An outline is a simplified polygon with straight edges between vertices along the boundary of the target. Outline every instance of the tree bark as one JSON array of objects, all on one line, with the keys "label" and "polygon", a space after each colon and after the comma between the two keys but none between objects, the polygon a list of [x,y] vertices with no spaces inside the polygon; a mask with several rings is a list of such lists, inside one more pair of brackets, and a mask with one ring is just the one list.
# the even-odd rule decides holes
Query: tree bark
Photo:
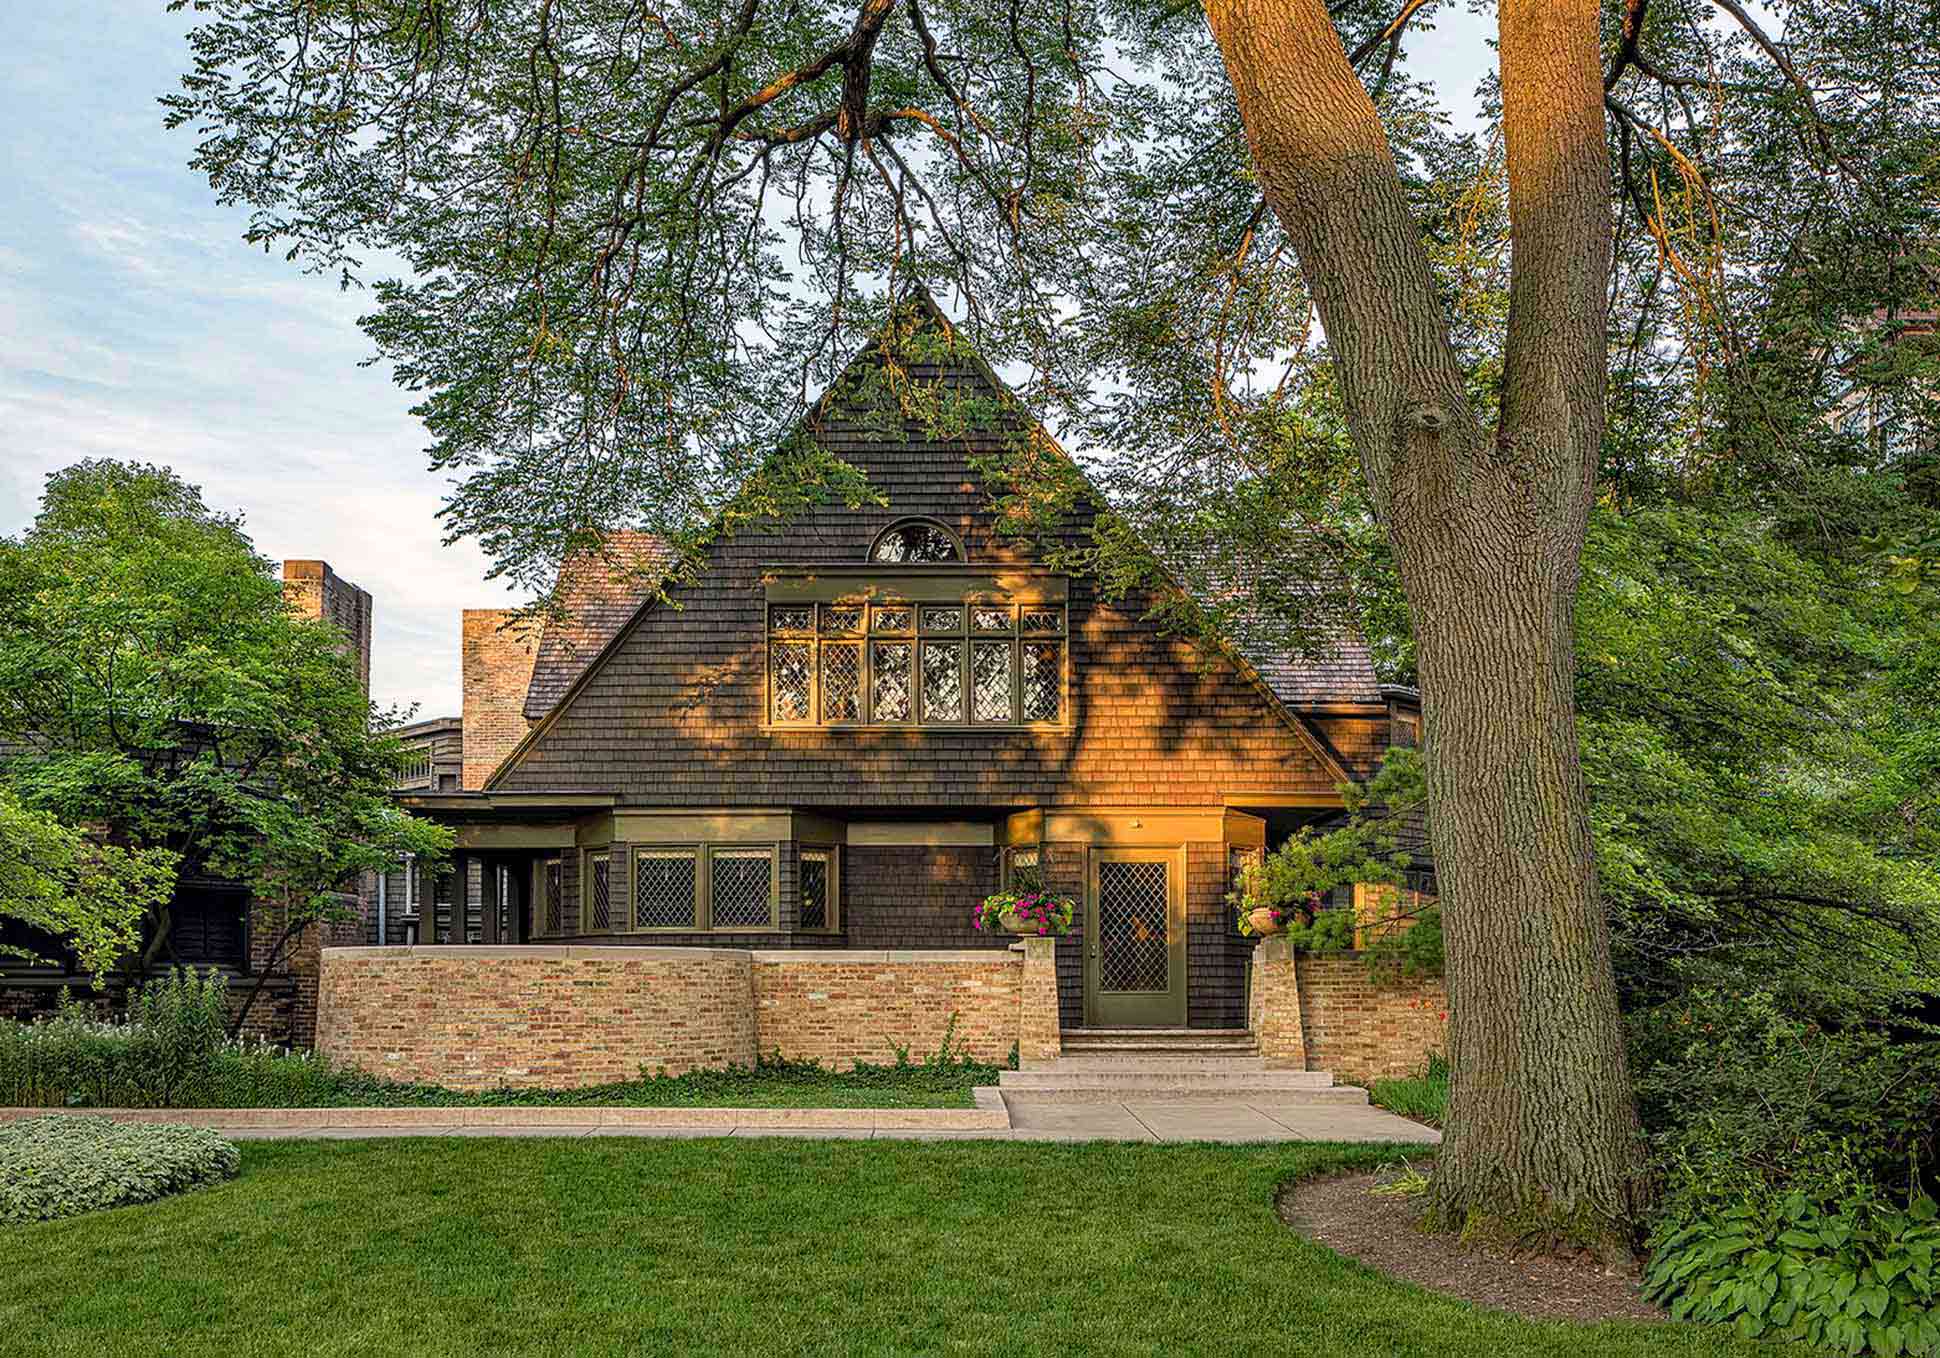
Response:
[{"label": "tree bark", "polygon": [[1434,1185],[1433,1215],[1447,1227],[1555,1235],[1609,1247],[1629,1241],[1647,1190],[1642,1147],[1624,1058],[1606,921],[1598,899],[1573,710],[1573,607],[1602,431],[1610,234],[1596,0],[1501,0],[1500,33],[1514,254],[1500,424],[1488,431],[1473,412],[1415,222],[1377,112],[1348,60],[1321,0],[1204,0],[1227,66],[1265,195],[1292,238],[1338,367],[1346,413],[1375,507],[1390,534],[1415,627],[1422,687],[1430,825],[1442,896],[1450,1006],[1451,1107]]}]

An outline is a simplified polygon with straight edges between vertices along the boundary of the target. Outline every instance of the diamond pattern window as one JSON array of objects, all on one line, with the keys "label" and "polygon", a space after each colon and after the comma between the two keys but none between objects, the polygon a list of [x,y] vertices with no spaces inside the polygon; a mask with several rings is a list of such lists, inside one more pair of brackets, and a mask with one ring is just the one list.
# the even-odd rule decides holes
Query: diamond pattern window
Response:
[{"label": "diamond pattern window", "polygon": [[821,720],[826,723],[846,723],[859,721],[861,717],[861,647],[859,643],[828,642],[821,645]]},{"label": "diamond pattern window", "polygon": [[806,931],[834,928],[835,874],[834,850],[825,848],[803,848],[799,860],[800,927]]},{"label": "diamond pattern window", "polygon": [[912,710],[911,642],[879,642],[874,645],[874,681],[872,707],[875,722],[900,723],[910,721]]},{"label": "diamond pattern window", "polygon": [[563,890],[563,859],[557,855],[541,860],[539,876],[540,908],[540,930],[542,934],[556,936],[564,933]]},{"label": "diamond pattern window", "polygon": [[611,867],[610,850],[602,849],[586,854],[586,932],[610,932],[613,926],[610,871]]},{"label": "diamond pattern window", "polygon": [[1022,644],[1020,677],[1022,718],[1027,722],[1055,721],[1061,716],[1062,682],[1062,645],[1054,642],[1027,641]]},{"label": "diamond pattern window", "polygon": [[929,520],[909,519],[894,524],[878,536],[871,548],[870,559],[877,562],[918,564],[956,562],[964,558],[956,537],[939,524]]},{"label": "diamond pattern window", "polygon": [[691,848],[643,849],[636,854],[634,887],[635,891],[633,928],[638,929],[695,928],[696,922],[697,852]]},{"label": "diamond pattern window", "polygon": [[773,927],[773,851],[763,848],[716,848],[710,853],[711,901],[711,922],[715,929]]},{"label": "diamond pattern window", "polygon": [[1012,647],[1008,641],[989,642],[979,641],[972,644],[972,719],[978,723],[1008,723],[1013,720],[1012,703]]},{"label": "diamond pattern window", "polygon": [[774,641],[770,643],[770,687],[773,719],[777,722],[802,722],[808,720],[810,712],[811,658],[815,649],[812,642]]},{"label": "diamond pattern window", "polygon": [[963,715],[963,656],[961,643],[951,642],[923,642],[921,654],[921,708],[923,722],[931,724],[961,722]]},{"label": "diamond pattern window", "polygon": [[1009,726],[1060,721],[1064,717],[1065,613],[1062,605],[995,603],[987,595],[974,602],[838,602],[770,604],[767,646],[768,721],[778,726],[949,725]]}]

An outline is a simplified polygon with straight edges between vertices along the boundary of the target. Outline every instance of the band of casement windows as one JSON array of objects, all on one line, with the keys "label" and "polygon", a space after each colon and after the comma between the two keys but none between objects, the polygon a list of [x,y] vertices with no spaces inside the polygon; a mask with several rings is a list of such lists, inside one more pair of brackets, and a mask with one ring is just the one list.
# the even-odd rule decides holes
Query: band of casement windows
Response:
[{"label": "band of casement windows", "polygon": [[775,602],[768,607],[767,711],[772,725],[827,726],[1008,727],[1057,724],[1063,719],[1068,651],[1065,603],[982,600],[948,602]]},{"label": "band of casement windows", "polygon": [[[608,846],[580,850],[578,911],[571,910],[566,899],[563,855],[540,860],[535,869],[536,919],[541,937],[668,931],[774,931],[782,928],[779,844],[710,843],[700,844]],[[796,853],[798,909],[794,927],[805,932],[839,928],[839,853],[831,846],[803,844]],[[628,862],[617,855],[629,853],[632,867],[631,892],[622,897],[616,877]]]}]

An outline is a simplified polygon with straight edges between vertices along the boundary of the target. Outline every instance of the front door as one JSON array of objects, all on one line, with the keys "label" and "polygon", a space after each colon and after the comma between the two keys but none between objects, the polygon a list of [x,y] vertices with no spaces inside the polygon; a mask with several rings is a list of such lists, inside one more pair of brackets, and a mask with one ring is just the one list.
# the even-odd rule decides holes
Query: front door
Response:
[{"label": "front door", "polygon": [[1092,849],[1087,893],[1086,1020],[1090,1026],[1184,1026],[1186,1019],[1186,970],[1183,848]]}]

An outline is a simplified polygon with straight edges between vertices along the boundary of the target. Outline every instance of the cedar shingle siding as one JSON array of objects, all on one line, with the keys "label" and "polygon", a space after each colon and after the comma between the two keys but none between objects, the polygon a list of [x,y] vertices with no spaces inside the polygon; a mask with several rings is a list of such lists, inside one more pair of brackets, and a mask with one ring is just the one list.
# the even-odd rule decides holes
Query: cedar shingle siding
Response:
[{"label": "cedar shingle siding", "polygon": [[[888,496],[886,508],[813,510],[774,530],[744,531],[713,543],[697,576],[619,624],[616,596],[578,639],[612,640],[576,684],[542,656],[526,716],[539,718],[556,693],[564,696],[488,785],[493,793],[610,792],[622,808],[788,808],[848,820],[929,819],[1000,823],[1004,814],[1039,808],[1218,807],[1235,790],[1254,808],[1308,808],[1333,794],[1343,765],[1357,776],[1371,770],[1386,742],[1387,722],[1364,645],[1351,641],[1317,664],[1265,658],[1264,681],[1221,656],[1206,664],[1192,646],[1143,620],[1144,600],[1103,601],[1089,579],[1069,581],[1067,723],[1055,729],[769,729],[763,723],[767,653],[764,566],[859,565],[882,529],[909,515],[937,519],[962,539],[968,571],[1033,564],[1029,552],[997,535],[986,491],[970,462],[1002,447],[995,434],[939,440],[919,419],[882,423],[824,410],[811,430]],[[780,930],[732,936],[732,947],[1001,948],[1011,940],[973,932],[969,910],[1000,881],[999,850],[993,846],[849,844],[841,850],[839,933],[796,933],[798,844],[782,845]],[[1249,942],[1238,935],[1225,902],[1229,866],[1223,842],[1186,845],[1187,1015],[1193,1026],[1244,1026]],[[1079,934],[1058,950],[1059,1009],[1067,1026],[1084,1020],[1082,908]],[[1045,843],[1045,880],[1083,901],[1088,845]],[[915,382],[950,381],[974,395],[997,396],[975,364],[912,365]],[[723,934],[654,934],[585,941],[723,944]],[[566,854],[567,915],[576,918],[576,854]],[[631,872],[614,872],[615,910],[631,904]],[[1088,512],[1068,526],[1075,539],[1089,535]],[[1300,717],[1281,703],[1325,708]]]},{"label": "cedar shingle siding", "polygon": [[1070,582],[1070,729],[1020,731],[762,730],[765,612],[762,564],[860,563],[876,533],[908,514],[935,517],[961,535],[971,565],[1029,561],[1015,544],[999,539],[969,453],[998,451],[995,437],[938,442],[915,420],[896,439],[854,419],[830,418],[816,435],[888,494],[888,509],[809,511],[775,532],[744,531],[715,544],[698,579],[674,588],[671,606],[650,606],[517,760],[492,780],[494,791],[603,788],[635,806],[736,805],[847,807],[860,803],[911,808],[1063,806],[1089,804],[1218,804],[1226,787],[1271,788],[1307,794],[1330,792],[1339,778],[1277,714],[1254,683],[1225,661],[1202,667],[1191,645],[1141,621],[1138,601],[1105,604],[1087,580]]}]

